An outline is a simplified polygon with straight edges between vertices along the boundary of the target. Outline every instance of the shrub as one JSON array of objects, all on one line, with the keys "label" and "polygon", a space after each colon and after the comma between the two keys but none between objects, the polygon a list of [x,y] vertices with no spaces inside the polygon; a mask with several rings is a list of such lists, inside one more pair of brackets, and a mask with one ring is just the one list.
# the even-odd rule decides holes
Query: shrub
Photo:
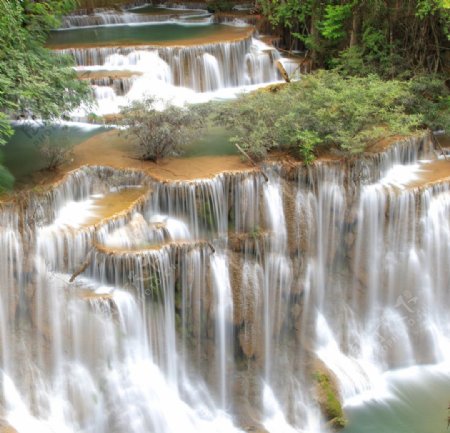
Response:
[{"label": "shrub", "polygon": [[52,171],[57,169],[57,168],[65,163],[69,160],[72,150],[72,148],[65,143],[51,143],[47,137],[43,142],[39,144],[38,150],[44,161],[44,169]]},{"label": "shrub", "polygon": [[446,86],[444,78],[437,75],[421,75],[411,79],[408,83],[411,97],[405,104],[410,112],[420,114],[422,117],[423,127],[427,127],[434,131],[437,130],[445,130],[450,133],[450,89]]},{"label": "shrub", "polygon": [[279,97],[278,93],[269,94],[264,92],[256,92],[244,96],[234,101],[215,104],[213,103],[210,110],[214,115],[214,121],[219,125],[225,125],[235,133],[230,140],[234,144],[240,145],[253,160],[258,161],[264,159],[267,155],[267,151],[277,147],[279,143],[279,132],[276,124],[278,117],[277,111],[282,98]]},{"label": "shrub", "polygon": [[366,77],[345,76],[335,71],[320,71],[307,76],[298,82],[287,84],[274,92],[260,91],[242,96],[236,101],[218,104],[215,108],[215,121],[230,128],[234,133],[232,141],[238,144],[254,159],[263,159],[270,150],[277,149],[292,152],[307,164],[312,162],[319,149],[334,149],[345,155],[349,156],[363,152],[370,143],[389,135],[406,135],[420,128],[442,128],[450,127],[449,102],[448,90],[438,78],[419,78],[409,81],[392,80],[386,81],[374,75]]},{"label": "shrub", "polygon": [[233,3],[231,1],[225,0],[211,0],[207,2],[207,8],[208,12],[212,13],[223,12],[227,12],[231,11],[233,7]]},{"label": "shrub", "polygon": [[183,146],[195,138],[203,125],[203,118],[197,110],[170,106],[161,111],[155,108],[156,99],[148,98],[143,101],[135,102],[121,110],[122,120],[122,124],[126,127],[125,131],[125,135],[132,138],[140,149],[138,157],[141,159],[156,162],[165,157],[179,153]]}]

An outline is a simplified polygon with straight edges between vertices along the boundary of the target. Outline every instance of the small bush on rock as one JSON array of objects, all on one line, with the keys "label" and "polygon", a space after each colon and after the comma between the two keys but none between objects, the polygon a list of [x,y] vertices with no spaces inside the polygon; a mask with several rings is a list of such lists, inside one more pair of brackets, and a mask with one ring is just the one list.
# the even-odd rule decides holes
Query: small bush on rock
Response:
[{"label": "small bush on rock", "polygon": [[139,149],[138,157],[141,159],[156,162],[168,156],[179,154],[183,146],[191,141],[197,136],[203,125],[203,119],[197,110],[172,106],[168,106],[163,110],[159,110],[155,108],[155,103],[159,102],[152,98],[148,98],[143,101],[135,102],[121,110],[122,124],[126,127],[124,134],[134,140]]}]

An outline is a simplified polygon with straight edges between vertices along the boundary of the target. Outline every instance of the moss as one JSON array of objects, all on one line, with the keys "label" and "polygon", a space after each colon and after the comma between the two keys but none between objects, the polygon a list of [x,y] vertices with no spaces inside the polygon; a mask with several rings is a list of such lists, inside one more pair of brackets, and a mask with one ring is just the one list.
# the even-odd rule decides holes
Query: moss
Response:
[{"label": "moss", "polygon": [[151,273],[144,281],[144,292],[148,300],[155,302],[162,302],[164,297],[162,285],[160,277],[157,273]]},{"label": "moss", "polygon": [[255,225],[257,226],[253,227],[252,231],[250,232],[250,236],[255,240],[259,239],[262,235],[262,231],[259,225]]},{"label": "moss", "polygon": [[214,215],[211,203],[209,199],[208,200],[199,202],[197,209],[197,213],[200,225],[205,227],[207,231],[214,231],[215,227],[214,220]]},{"label": "moss", "polygon": [[330,378],[326,373],[320,372],[314,372],[314,378],[318,386],[320,404],[326,418],[329,420],[332,427],[337,429],[345,427],[347,421],[336,389]]}]

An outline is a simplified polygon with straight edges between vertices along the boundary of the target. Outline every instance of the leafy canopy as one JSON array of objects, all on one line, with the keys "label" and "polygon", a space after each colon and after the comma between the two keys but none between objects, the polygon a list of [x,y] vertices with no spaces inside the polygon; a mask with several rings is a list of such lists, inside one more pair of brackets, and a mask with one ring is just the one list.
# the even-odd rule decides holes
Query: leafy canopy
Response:
[{"label": "leafy canopy", "polygon": [[[45,120],[62,116],[79,106],[81,102],[90,100],[90,91],[88,85],[77,79],[71,58],[57,55],[44,47],[49,31],[59,25],[59,18],[73,9],[76,5],[76,0],[51,0],[45,1],[33,0],[0,0],[0,145],[3,145],[14,132],[10,124],[11,117],[31,115]],[[12,177],[0,164],[0,188],[10,188],[12,184]]]},{"label": "leafy canopy", "polygon": [[[294,48],[306,52],[313,66],[331,68],[338,62],[342,70],[346,70],[352,74],[365,75],[369,72],[389,78],[403,76],[410,78],[418,72],[444,72],[450,34],[450,0],[444,0],[302,0],[257,0],[264,15],[280,34],[285,48]],[[345,67],[347,59],[352,63],[350,68]],[[362,69],[355,69],[357,61]]]},{"label": "leafy canopy", "polygon": [[76,78],[76,72],[72,69],[73,63],[69,57],[57,55],[44,47],[44,45],[49,31],[58,25],[58,19],[63,13],[67,13],[76,4],[70,0],[37,2],[28,0],[20,1],[0,0],[0,38],[2,42],[0,46],[0,144],[4,144],[5,139],[13,133],[7,122],[7,118],[12,115],[30,114],[44,119],[48,119],[61,116],[76,108],[84,100],[88,99],[90,92],[86,84]]}]

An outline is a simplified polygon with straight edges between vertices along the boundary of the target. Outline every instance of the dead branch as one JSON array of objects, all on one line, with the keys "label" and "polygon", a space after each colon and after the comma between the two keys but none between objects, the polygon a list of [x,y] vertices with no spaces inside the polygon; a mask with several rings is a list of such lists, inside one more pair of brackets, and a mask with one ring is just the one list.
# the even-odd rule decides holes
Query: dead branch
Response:
[{"label": "dead branch", "polygon": [[267,183],[269,181],[268,177],[263,171],[259,165],[250,157],[250,155],[236,143],[234,143],[239,152],[243,154],[249,161],[254,167],[258,169],[264,178]]},{"label": "dead branch", "polygon": [[70,277],[69,282],[71,283],[82,273],[88,268],[91,263],[92,259],[91,256],[92,250],[90,250],[87,255],[86,258],[87,259],[83,262],[78,270],[74,272],[72,276]]}]

